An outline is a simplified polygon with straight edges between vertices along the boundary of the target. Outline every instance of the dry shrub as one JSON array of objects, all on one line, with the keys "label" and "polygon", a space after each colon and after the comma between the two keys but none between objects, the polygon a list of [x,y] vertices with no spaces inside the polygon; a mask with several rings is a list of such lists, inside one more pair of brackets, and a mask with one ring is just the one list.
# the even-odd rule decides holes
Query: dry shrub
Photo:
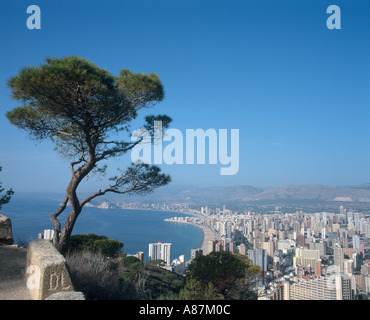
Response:
[{"label": "dry shrub", "polygon": [[117,275],[115,263],[105,258],[102,254],[90,252],[91,251],[76,251],[69,253],[65,256],[70,272],[71,278],[76,290],[84,293],[87,299],[100,300],[125,299],[122,290],[122,283]]}]

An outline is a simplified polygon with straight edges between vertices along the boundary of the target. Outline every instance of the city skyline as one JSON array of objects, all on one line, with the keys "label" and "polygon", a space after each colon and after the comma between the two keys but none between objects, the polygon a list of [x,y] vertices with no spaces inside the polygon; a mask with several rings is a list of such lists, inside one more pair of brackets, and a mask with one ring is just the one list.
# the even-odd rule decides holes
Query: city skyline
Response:
[{"label": "city skyline", "polygon": [[[131,128],[141,128],[146,114],[168,114],[173,120],[172,127],[185,135],[186,129],[238,129],[240,134],[239,172],[233,176],[219,176],[220,164],[161,165],[162,170],[171,175],[175,185],[251,185],[259,187],[294,184],[357,185],[370,181],[369,159],[369,73],[369,5],[367,1],[348,2],[339,0],[334,3],[341,8],[342,26],[341,30],[328,30],[326,22],[329,16],[326,11],[331,2],[318,0],[304,2],[288,1],[250,2],[236,1],[232,4],[226,2],[170,1],[133,3],[113,1],[108,5],[97,2],[79,2],[66,1],[57,4],[46,1],[37,1],[41,11],[41,30],[29,30],[26,26],[28,1],[4,2],[1,33],[3,47],[1,63],[0,90],[0,134],[4,137],[0,142],[1,182],[17,191],[53,192],[64,191],[70,175],[68,164],[57,155],[49,142],[37,143],[8,123],[4,113],[18,105],[10,97],[10,91],[6,86],[7,80],[25,66],[40,65],[46,57],[82,56],[115,74],[124,68],[143,73],[157,72],[164,85],[166,98],[152,110],[143,110]],[[80,189],[88,191],[104,186],[116,167],[124,167],[130,162],[130,156],[108,162],[111,168],[102,181],[92,178],[93,186],[83,183]]]},{"label": "city skyline", "polygon": [[[368,295],[370,291],[369,255],[370,241],[370,221],[369,212],[361,213],[346,208],[341,204],[334,212],[323,212],[307,213],[301,210],[289,213],[285,212],[279,207],[272,213],[257,215],[254,211],[234,212],[225,207],[213,209],[202,207],[198,209],[183,211],[192,213],[195,217],[175,217],[165,220],[177,223],[189,223],[195,226],[208,229],[217,236],[218,240],[211,240],[210,236],[205,236],[202,249],[192,249],[192,260],[197,258],[196,251],[206,255],[212,252],[226,251],[235,254],[246,255],[253,265],[258,265],[262,271],[261,276],[257,279],[256,288],[259,300],[357,300],[362,294]],[[241,239],[236,233],[242,234]],[[206,246],[209,250],[205,251]]]},{"label": "city skyline", "polygon": [[[253,265],[258,265],[262,271],[261,275],[256,281],[256,288],[259,300],[355,300],[364,295],[368,295],[370,291],[369,255],[370,241],[370,221],[369,212],[361,213],[341,205],[333,212],[323,212],[307,213],[302,210],[288,213],[283,211],[278,205],[273,213],[257,214],[251,210],[242,212],[238,212],[228,209],[225,205],[221,208],[211,208],[207,206],[193,209],[178,204],[177,211],[189,213],[193,216],[185,217],[174,217],[164,220],[173,223],[187,223],[202,228],[205,232],[202,248],[195,248],[191,250],[191,260],[185,262],[183,256],[172,261],[163,257],[162,260],[167,260],[163,268],[183,275],[187,267],[197,257],[215,252],[225,251],[234,254],[246,255]],[[159,242],[149,244],[149,255],[153,255],[153,261],[162,256],[161,247],[170,244]]]}]

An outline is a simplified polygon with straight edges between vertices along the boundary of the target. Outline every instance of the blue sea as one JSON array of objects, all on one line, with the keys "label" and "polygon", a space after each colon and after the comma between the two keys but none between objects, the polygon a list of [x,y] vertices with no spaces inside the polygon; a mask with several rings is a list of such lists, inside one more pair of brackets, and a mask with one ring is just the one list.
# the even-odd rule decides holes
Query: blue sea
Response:
[{"label": "blue sea", "polygon": [[[171,258],[172,260],[185,253],[185,259],[190,260],[191,249],[202,247],[203,237],[203,231],[199,228],[186,224],[167,222],[163,219],[175,216],[188,216],[187,214],[161,211],[139,210],[111,209],[102,209],[91,207],[85,207],[77,220],[72,234],[78,234],[93,233],[106,236],[110,238],[118,240],[124,243],[124,252],[130,254],[135,254],[139,251],[144,251],[144,260],[147,261],[149,243],[156,243],[160,240],[164,242],[172,243],[172,247]],[[22,197],[14,195],[9,204],[2,207],[1,213],[9,217],[12,221],[13,237],[16,243],[22,241],[26,243],[37,238],[39,233],[43,233],[43,229],[53,229],[54,227],[50,220],[50,215],[54,213],[59,207],[60,199],[54,199],[38,197]],[[66,217],[69,212],[68,206],[64,213],[59,217],[59,221],[63,224]]]}]

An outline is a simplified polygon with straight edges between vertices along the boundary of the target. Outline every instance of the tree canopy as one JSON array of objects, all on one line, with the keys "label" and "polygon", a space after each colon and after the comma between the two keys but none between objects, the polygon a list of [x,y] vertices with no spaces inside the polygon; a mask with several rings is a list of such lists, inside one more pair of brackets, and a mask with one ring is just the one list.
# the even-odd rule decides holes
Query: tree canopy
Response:
[{"label": "tree canopy", "polygon": [[[127,69],[122,69],[117,77],[83,58],[73,56],[61,58],[46,58],[44,63],[39,66],[25,67],[15,76],[8,79],[8,86],[12,92],[12,98],[20,102],[21,106],[5,113],[10,123],[27,132],[31,138],[41,141],[49,138],[55,145],[55,149],[68,160],[72,176],[69,184],[66,189],[66,194],[61,206],[51,217],[55,229],[53,243],[60,249],[65,247],[77,218],[85,204],[97,197],[110,192],[121,194],[134,193],[147,193],[170,182],[170,177],[160,172],[160,168],[141,163],[133,164],[125,170],[120,170],[118,175],[109,179],[113,182],[105,189],[99,190],[81,201],[77,196],[77,189],[82,180],[89,174],[98,171],[105,174],[107,166],[99,164],[112,157],[122,157],[140,143],[142,138],[138,137],[136,141],[118,139],[119,133],[129,132],[131,123],[136,117],[140,109],[151,107],[164,99],[164,89],[158,75],[154,73],[148,74],[134,73]],[[172,120],[166,115],[146,116],[145,129],[154,132],[154,121],[162,121],[162,127],[166,128]],[[65,210],[68,202],[72,209],[62,229],[58,217]]]},{"label": "tree canopy", "polygon": [[93,234],[80,234],[76,235],[73,235],[69,238],[67,247],[69,251],[80,251],[87,250],[95,253],[99,253],[105,256],[113,257],[121,252],[123,248],[123,243],[113,239],[109,239],[105,236]]},{"label": "tree canopy", "polygon": [[255,298],[255,282],[256,278],[260,273],[260,269],[257,265],[252,265],[250,260],[244,255],[238,254],[234,254],[224,251],[217,252],[212,252],[207,255],[200,256],[194,259],[189,265],[187,269],[187,277],[200,282],[208,286],[211,284],[216,288],[217,292],[221,294],[227,299],[244,299]]}]

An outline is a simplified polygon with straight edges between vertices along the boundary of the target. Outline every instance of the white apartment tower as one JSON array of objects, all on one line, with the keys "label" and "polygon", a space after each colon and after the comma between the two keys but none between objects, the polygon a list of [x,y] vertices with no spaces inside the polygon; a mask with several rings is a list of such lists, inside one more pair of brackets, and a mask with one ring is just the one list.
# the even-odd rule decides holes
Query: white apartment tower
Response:
[{"label": "white apartment tower", "polygon": [[165,261],[167,265],[171,265],[171,248],[172,244],[170,243],[163,243],[159,239],[158,243],[150,243],[149,246],[149,255],[148,253],[149,261],[154,260],[161,259]]}]

